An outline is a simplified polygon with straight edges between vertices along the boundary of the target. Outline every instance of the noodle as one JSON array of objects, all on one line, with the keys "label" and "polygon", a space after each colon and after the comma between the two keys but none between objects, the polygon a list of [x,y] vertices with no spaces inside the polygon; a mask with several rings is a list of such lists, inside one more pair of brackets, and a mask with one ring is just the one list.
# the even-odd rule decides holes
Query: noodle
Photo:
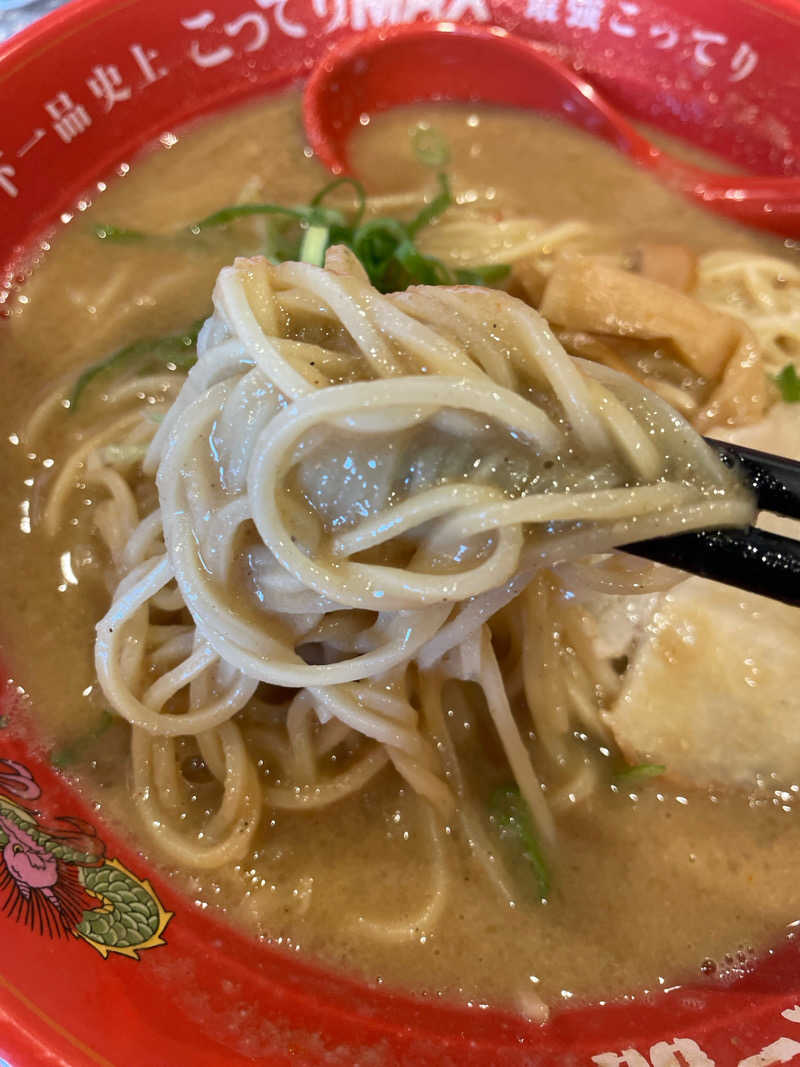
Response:
[{"label": "noodle", "polygon": [[[510,877],[492,848],[463,780],[442,712],[444,684],[478,683],[510,770],[546,849],[556,848],[556,821],[508,698],[515,685],[529,707],[537,739],[553,761],[563,760],[563,738],[578,723],[604,737],[601,707],[618,689],[614,671],[593,652],[586,617],[559,592],[558,565],[596,570],[574,561],[633,539],[709,524],[742,524],[752,514],[749,501],[683,420],[630,379],[568,357],[540,315],[504,292],[470,288],[415,288],[386,297],[375,292],[349,251],[334,248],[325,267],[242,259],[219,274],[212,315],[199,334],[197,362],[182,382],[173,374],[123,382],[105,396],[114,419],[79,445],[51,489],[43,517],[48,530],[60,526],[69,487],[79,475],[104,487],[110,502],[97,521],[120,577],[111,606],[97,627],[96,674],[112,709],[131,723],[134,794],[139,811],[166,854],[177,863],[206,870],[244,857],[263,809],[318,810],[362,789],[389,765],[428,803],[433,862],[432,893],[417,917],[397,924],[359,918],[359,925],[388,941],[407,939],[432,926],[444,905],[448,876],[439,821],[455,818],[477,861],[506,900],[513,900]],[[176,740],[191,739],[219,789],[219,803],[200,830],[181,827],[183,789]],[[296,694],[269,727],[240,719],[264,683],[289,688]],[[556,808],[589,795],[595,779],[585,768],[553,795]],[[153,391],[171,405],[160,425],[130,405]],[[505,631],[509,650],[501,668],[494,645]],[[647,581],[611,571],[605,582]],[[334,750],[339,754],[333,776],[322,767]]]},{"label": "noodle", "polygon": [[744,319],[755,335],[766,369],[772,374],[778,373],[788,362],[800,360],[800,269],[785,260],[770,256],[735,252],[720,251],[707,254],[700,258],[697,296],[711,307]]},{"label": "noodle", "polygon": [[[39,382],[49,391],[28,423],[7,390],[6,598],[26,625],[8,630],[8,658],[31,701],[53,759],[203,907],[224,911],[260,937],[388,984],[484,1001],[500,996],[540,1019],[564,989],[605,998],[685,975],[743,943],[765,946],[791,910],[789,879],[768,880],[796,851],[784,806],[795,804],[769,771],[791,765],[791,713],[778,687],[792,644],[762,602],[763,634],[742,670],[737,618],[757,632],[743,593],[721,619],[712,586],[615,550],[639,538],[750,519],[750,502],[694,431],[719,436],[773,411],[750,443],[774,451],[793,449],[793,379],[800,277],[775,240],[754,238],[690,209],[600,145],[526,116],[481,113],[477,132],[457,108],[436,112],[453,146],[452,170],[437,181],[403,158],[409,116],[381,115],[352,146],[367,187],[331,185],[304,155],[295,102],[224,118],[236,136],[212,136],[198,158],[199,130],[113,188],[55,244],[24,289],[39,301],[9,320],[5,350],[23,392]],[[705,893],[723,859],[754,875],[730,877],[725,899]],[[279,213],[286,204],[308,212],[309,226]],[[764,772],[752,791],[742,767]],[[680,621],[695,589],[697,612]]]}]

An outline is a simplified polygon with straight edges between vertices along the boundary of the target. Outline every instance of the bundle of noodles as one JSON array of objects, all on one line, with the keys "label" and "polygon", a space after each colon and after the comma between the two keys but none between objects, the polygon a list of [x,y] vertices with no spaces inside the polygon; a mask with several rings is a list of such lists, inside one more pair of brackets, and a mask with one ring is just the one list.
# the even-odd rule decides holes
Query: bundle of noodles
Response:
[{"label": "bundle of noodles", "polygon": [[790,361],[797,363],[800,359],[800,269],[789,261],[776,257],[738,251],[719,251],[704,255],[699,262],[697,296],[711,307],[744,320],[753,332],[758,342],[766,371],[775,375]]},{"label": "bundle of noodles", "polygon": [[[111,406],[122,414],[80,448],[51,493],[46,521],[57,528],[66,485],[80,463],[83,481],[101,483],[110,495],[96,517],[114,558],[117,583],[110,609],[97,628],[96,668],[106,699],[131,724],[135,800],[150,831],[177,862],[208,869],[246,855],[264,807],[318,808],[361,789],[389,763],[429,804],[433,855],[441,861],[441,824],[461,825],[474,853],[507,897],[512,892],[474,813],[443,712],[443,686],[478,683],[510,768],[545,848],[553,847],[558,796],[544,792],[532,765],[531,729],[551,756],[576,721],[603,734],[598,708],[618,683],[612,669],[593,652],[580,606],[564,591],[616,545],[680,530],[749,522],[752,503],[682,417],[632,379],[567,355],[537,311],[504,292],[472,287],[419,287],[385,297],[373,289],[348,250],[333,248],[324,267],[243,259],[219,273],[212,315],[200,332],[196,360],[160,425],[133,409],[136,381],[116,387]],[[181,827],[186,785],[179,770],[188,742],[219,784],[220,803],[199,833]],[[603,589],[641,589],[641,582],[613,560],[598,565]],[[139,384],[139,395],[176,385],[170,377]],[[572,794],[590,790],[589,780],[575,783]],[[531,723],[517,721],[527,701]],[[335,774],[327,758],[338,752]]]}]

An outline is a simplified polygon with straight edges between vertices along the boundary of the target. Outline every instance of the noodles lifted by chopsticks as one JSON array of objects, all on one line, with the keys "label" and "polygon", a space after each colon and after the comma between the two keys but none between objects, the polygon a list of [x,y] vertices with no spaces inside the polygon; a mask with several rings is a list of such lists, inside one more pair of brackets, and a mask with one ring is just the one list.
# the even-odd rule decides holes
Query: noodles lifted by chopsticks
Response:
[{"label": "noodles lifted by chopsticks", "polygon": [[[591,651],[579,609],[565,595],[560,570],[626,542],[695,528],[748,522],[751,503],[691,428],[654,394],[606,367],[569,358],[539,313],[505,292],[469,287],[421,287],[383,296],[370,286],[357,260],[344,248],[332,248],[323,268],[290,261],[273,267],[262,259],[241,260],[219,273],[212,314],[198,337],[198,356],[160,426],[131,408],[133,390],[118,387],[112,408],[118,414],[75,455],[85,480],[103,484],[113,502],[97,522],[113,555],[118,581],[110,609],[97,627],[96,666],[102,688],[113,709],[131,723],[135,799],[150,829],[175,861],[199,868],[213,868],[246,855],[264,807],[316,809],[360,790],[389,764],[432,806],[432,856],[441,865],[441,822],[460,824],[476,856],[507,898],[512,892],[473,811],[443,711],[444,688],[477,682],[513,776],[546,850],[556,839],[553,811],[532,765],[530,728],[555,759],[560,739],[575,721],[603,733],[597,704],[615,688],[615,673]],[[220,787],[220,804],[199,833],[183,829],[179,747],[188,737]],[[65,489],[54,486],[44,519],[53,530],[60,524]],[[445,877],[438,865],[426,920],[440,907]],[[523,729],[508,697],[527,702],[533,721]],[[385,933],[403,938],[406,923]],[[334,774],[326,757],[340,752]],[[575,790],[592,789],[584,774]]]}]

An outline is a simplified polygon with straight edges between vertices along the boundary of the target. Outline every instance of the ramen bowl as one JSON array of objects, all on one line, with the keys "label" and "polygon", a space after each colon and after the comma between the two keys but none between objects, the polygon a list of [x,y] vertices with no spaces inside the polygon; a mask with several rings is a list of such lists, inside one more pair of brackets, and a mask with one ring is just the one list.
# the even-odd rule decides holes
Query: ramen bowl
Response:
[{"label": "ramen bowl", "polygon": [[[132,1064],[147,1067],[183,1061],[195,1067],[248,1064],[578,1065],[763,1064],[791,1062],[800,1051],[800,956],[791,938],[724,983],[696,982],[612,1002],[560,1007],[543,1025],[483,1004],[458,1005],[368,985],[273,944],[255,943],[178,892],[71,787],[42,755],[13,659],[4,663],[6,683],[0,741],[0,814],[26,809],[23,850],[45,836],[84,850],[95,896],[117,878],[147,921],[119,933],[100,911],[62,931],[29,908],[6,905],[0,916],[0,1056],[14,1066]],[[9,316],[17,290],[55,230],[72,225],[141,148],[202,116],[303,81],[332,43],[362,31],[419,19],[492,25],[548,45],[624,113],[725,157],[735,168],[786,176],[798,174],[800,9],[792,2],[606,2],[599,0],[438,0],[427,5],[361,0],[218,1],[211,10],[185,0],[77,0],[8,43],[0,53],[0,83],[4,108],[0,161],[0,221],[4,316]],[[1,887],[14,875],[14,842],[5,834],[12,850],[0,862]],[[15,626],[13,612],[1,610],[0,630]]]}]

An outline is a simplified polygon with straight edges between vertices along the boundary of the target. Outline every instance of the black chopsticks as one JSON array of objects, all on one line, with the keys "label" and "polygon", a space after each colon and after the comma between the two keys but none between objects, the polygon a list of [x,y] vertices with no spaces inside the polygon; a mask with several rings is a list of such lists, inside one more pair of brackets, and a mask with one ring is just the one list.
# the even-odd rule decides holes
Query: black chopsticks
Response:
[{"label": "black chopsticks", "polygon": [[[745,528],[706,530],[647,540],[622,547],[628,553],[800,607],[800,541],[749,526]],[[738,467],[755,492],[759,509],[800,520],[800,463],[767,453],[707,438],[727,466]]]}]

